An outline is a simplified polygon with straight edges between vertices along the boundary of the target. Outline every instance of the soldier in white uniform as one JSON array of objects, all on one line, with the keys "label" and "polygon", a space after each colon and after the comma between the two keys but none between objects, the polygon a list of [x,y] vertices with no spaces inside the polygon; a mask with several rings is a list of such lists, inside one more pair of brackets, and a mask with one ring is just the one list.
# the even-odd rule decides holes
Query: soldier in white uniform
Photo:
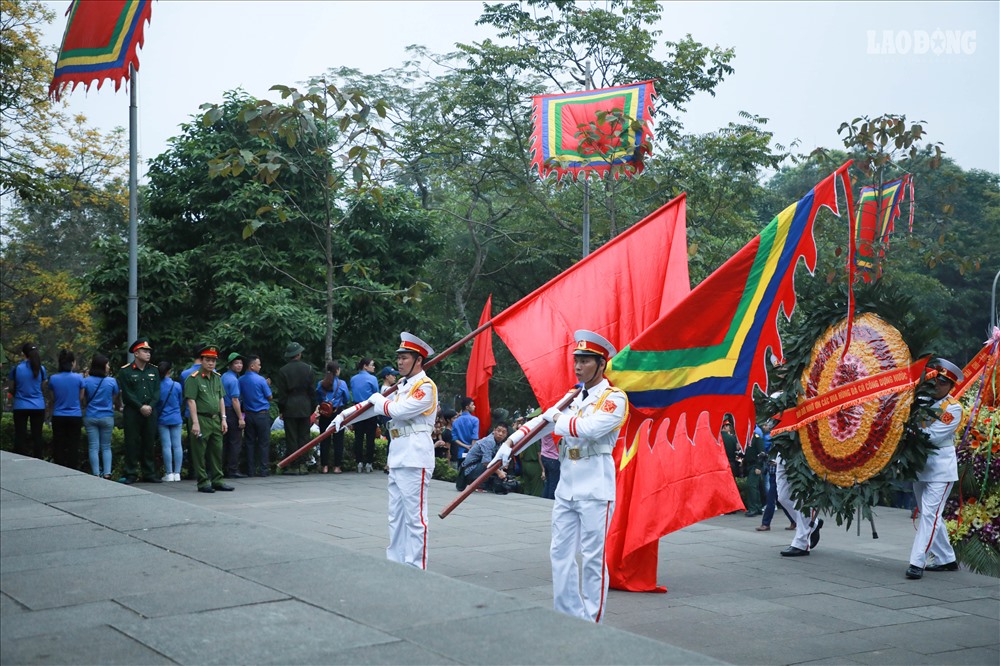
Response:
[{"label": "soldier in white uniform", "polygon": [[[613,512],[616,493],[616,472],[612,452],[620,429],[627,418],[628,402],[625,392],[612,386],[603,375],[607,362],[616,352],[607,340],[593,332],[580,330],[575,333],[574,372],[583,389],[564,413],[552,407],[540,417],[554,425],[553,433],[563,437],[560,446],[560,481],[556,490],[552,516],[551,559],[555,610],[597,623],[603,619],[609,581],[605,553],[605,543]],[[506,463],[511,451],[510,440],[495,455]],[[581,558],[582,572],[576,562]]]},{"label": "soldier in white uniform", "polygon": [[779,453],[776,457],[776,480],[777,500],[787,511],[791,519],[795,524],[795,534],[790,545],[779,553],[782,557],[789,557],[808,556],[811,549],[816,547],[820,539],[820,531],[824,523],[823,518],[816,520],[816,512],[810,509],[800,510],[791,497],[791,487],[787,477],[785,465]]},{"label": "soldier in white uniform", "polygon": [[[909,579],[920,579],[925,571],[954,571],[958,569],[955,552],[950,544],[943,518],[941,514],[954,482],[958,479],[958,472],[955,445],[955,434],[962,420],[963,411],[959,402],[948,394],[964,378],[961,369],[945,359],[937,359],[928,365],[937,370],[938,374],[933,380],[932,395],[935,400],[932,406],[936,416],[931,422],[923,424],[922,430],[928,435],[933,448],[924,467],[918,474],[914,486],[914,491],[919,508],[919,521],[905,576]],[[927,565],[927,553],[934,556],[934,564]]]},{"label": "soldier in white uniform", "polygon": [[[392,438],[387,464],[389,468],[388,497],[389,544],[386,550],[387,559],[422,569],[427,569],[428,487],[434,468],[434,445],[431,435],[435,421],[438,402],[436,384],[423,372],[423,362],[434,351],[429,345],[410,333],[403,331],[395,359],[402,378],[398,383],[398,390],[388,397],[376,392],[367,399],[372,409],[359,405],[356,409],[364,412],[357,418],[364,419],[379,416],[389,417],[388,428]],[[336,418],[330,427],[340,429],[347,410]]]}]

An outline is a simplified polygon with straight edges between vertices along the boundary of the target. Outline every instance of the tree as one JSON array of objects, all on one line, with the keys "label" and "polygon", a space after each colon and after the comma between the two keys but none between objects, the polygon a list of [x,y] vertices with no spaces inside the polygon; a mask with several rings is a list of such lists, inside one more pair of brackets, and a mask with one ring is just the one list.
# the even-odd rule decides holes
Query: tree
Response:
[{"label": "tree", "polygon": [[[251,235],[271,218],[283,224],[294,221],[311,226],[320,239],[324,253],[326,318],[324,358],[332,360],[334,328],[334,291],[339,288],[335,280],[335,235],[345,219],[335,208],[338,201],[343,204],[348,197],[381,196],[381,190],[373,174],[378,162],[379,148],[386,146],[383,132],[371,121],[371,111],[381,118],[386,116],[386,104],[382,99],[371,101],[359,90],[343,91],[321,79],[314,79],[305,92],[286,86],[274,86],[284,103],[278,104],[265,100],[252,101],[239,112],[239,118],[264,147],[256,151],[234,146],[209,162],[211,176],[237,177],[249,169],[253,177],[280,195],[280,203],[259,208],[254,219],[248,220],[244,235]],[[215,105],[206,105],[205,123],[213,123],[221,117],[221,111]],[[412,285],[408,290],[411,297],[419,291],[419,285]],[[399,295],[400,290],[386,290],[385,295]],[[310,198],[317,198],[322,205],[314,207]]]}]

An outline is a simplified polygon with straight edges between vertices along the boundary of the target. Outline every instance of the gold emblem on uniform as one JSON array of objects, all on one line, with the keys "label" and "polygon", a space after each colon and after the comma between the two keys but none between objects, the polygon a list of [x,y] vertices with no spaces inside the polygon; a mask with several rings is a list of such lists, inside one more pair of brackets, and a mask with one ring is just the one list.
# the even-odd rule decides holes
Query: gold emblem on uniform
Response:
[{"label": "gold emblem on uniform", "polygon": [[571,460],[581,460],[581,450],[578,448],[569,448],[568,451],[568,455]]}]

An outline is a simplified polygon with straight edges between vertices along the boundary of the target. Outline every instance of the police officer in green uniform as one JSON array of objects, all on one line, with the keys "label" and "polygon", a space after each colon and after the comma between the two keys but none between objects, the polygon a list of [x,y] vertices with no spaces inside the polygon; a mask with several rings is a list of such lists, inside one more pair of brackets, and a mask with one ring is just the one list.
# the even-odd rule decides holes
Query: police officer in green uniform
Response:
[{"label": "police officer in green uniform", "polygon": [[224,483],[222,466],[223,436],[227,430],[225,415],[224,394],[220,375],[215,370],[218,358],[218,347],[208,344],[200,352],[201,368],[187,378],[184,384],[184,396],[190,413],[192,442],[192,464],[199,492],[232,491],[233,487]]},{"label": "police officer in green uniform", "polygon": [[147,339],[139,337],[128,349],[134,356],[133,362],[122,367],[118,377],[118,382],[123,403],[124,422],[125,458],[123,483],[131,484],[140,479],[147,482],[160,484],[161,480],[154,466],[154,451],[157,429],[157,418],[153,406],[158,403],[160,395],[160,378],[156,367],[150,365],[152,349]]}]

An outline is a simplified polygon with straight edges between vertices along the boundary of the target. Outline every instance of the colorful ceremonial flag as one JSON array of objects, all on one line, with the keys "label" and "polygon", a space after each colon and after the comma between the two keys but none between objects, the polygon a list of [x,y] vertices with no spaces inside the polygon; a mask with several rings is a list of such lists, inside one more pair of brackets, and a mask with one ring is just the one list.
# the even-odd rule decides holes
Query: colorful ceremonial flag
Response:
[{"label": "colorful ceremonial flag", "polygon": [[[623,441],[636,449],[618,475],[628,472],[627,465],[637,465],[628,511],[616,511],[612,526],[622,543],[617,553],[609,549],[609,569],[621,571],[611,585],[621,584],[626,577],[648,581],[652,576],[630,569],[629,556],[671,531],[742,506],[722,447],[715,436],[726,413],[734,414],[737,432],[748,433],[756,421],[752,393],[755,384],[766,390],[765,358],[769,349],[781,356],[777,325],[779,311],[790,317],[795,305],[793,276],[800,257],[811,272],[815,268],[816,250],[812,232],[816,215],[823,206],[838,214],[836,182],[841,180],[850,206],[849,161],[808,193],[803,199],[784,210],[752,241],[695,288],[683,301],[625,346],[609,363],[607,374],[612,383],[628,392],[632,411]],[[677,495],[677,488],[690,488],[689,494]]]},{"label": "colorful ceremonial flag", "polygon": [[520,364],[542,408],[554,404],[576,382],[570,352],[574,330],[585,329],[597,332],[617,347],[626,344],[680,302],[690,291],[687,258],[686,226],[686,196],[681,195],[493,318],[493,328]]},{"label": "colorful ceremonial flag", "polygon": [[[614,167],[625,167],[615,172],[630,176],[643,170],[644,155],[649,152],[653,138],[651,123],[653,111],[652,98],[655,92],[652,80],[629,85],[570,93],[533,96],[532,101],[533,129],[531,140],[532,162],[543,178],[554,172],[559,179],[569,173],[575,180],[581,172],[593,172],[600,177]],[[610,112],[616,108],[641,124],[642,130],[619,133],[608,122],[599,122],[599,112]],[[600,136],[598,140],[581,141],[580,128],[592,124]]]},{"label": "colorful ceremonial flag", "polygon": [[81,83],[88,89],[95,80],[99,90],[105,79],[111,79],[118,91],[123,80],[129,80],[129,66],[139,67],[137,49],[142,46],[144,26],[150,20],[152,0],[74,0],[67,12],[69,16],[49,92],[57,101],[66,86],[71,90]]},{"label": "colorful ceremonial flag", "polygon": [[[912,175],[908,174],[902,178],[883,185],[880,193],[877,187],[866,186],[861,189],[858,202],[858,210],[855,221],[856,248],[854,254],[854,264],[865,282],[871,282],[881,277],[881,261],[896,219],[900,214],[900,206],[908,187],[911,204],[910,229],[912,232],[912,211],[913,192]],[[874,244],[880,244],[876,258]]]},{"label": "colorful ceremonial flag", "polygon": [[[491,432],[491,426],[489,392],[489,382],[496,364],[492,346],[492,327],[487,327],[484,331],[478,334],[474,340],[467,370],[466,383],[466,395],[472,398],[475,402],[477,412],[481,415],[479,437],[485,437]],[[492,294],[485,303],[479,322],[479,327],[491,320]]]}]

